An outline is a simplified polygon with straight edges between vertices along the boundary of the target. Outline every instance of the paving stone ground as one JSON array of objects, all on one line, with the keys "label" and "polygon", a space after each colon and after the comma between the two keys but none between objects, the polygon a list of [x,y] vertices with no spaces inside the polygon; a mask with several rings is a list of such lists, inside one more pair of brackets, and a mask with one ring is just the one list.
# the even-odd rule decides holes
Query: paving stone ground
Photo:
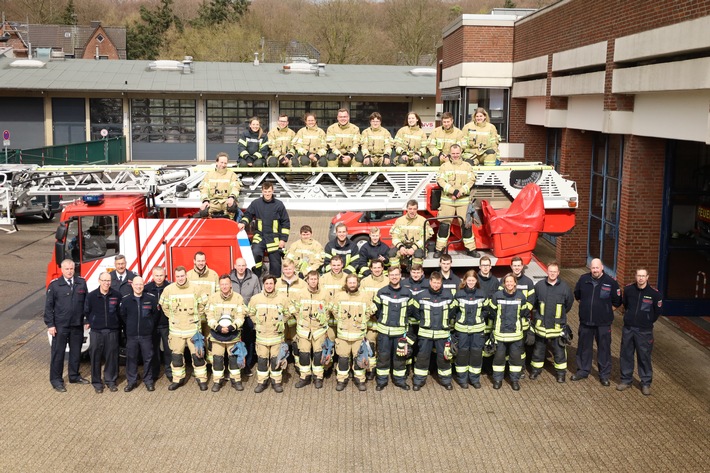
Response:
[{"label": "paving stone ground", "polygon": [[[285,379],[285,393],[252,393],[256,381],[250,377],[242,393],[225,386],[219,393],[201,392],[193,381],[175,392],[168,392],[166,378],[158,380],[155,392],[147,392],[142,385],[132,393],[124,393],[125,375],[121,368],[119,392],[96,395],[91,387],[67,384],[68,393],[53,392],[48,381],[49,348],[41,314],[22,307],[37,297],[52,244],[52,225],[26,225],[21,236],[0,235],[0,254],[4,258],[0,279],[0,398],[3,412],[0,433],[0,471],[325,471],[470,471],[478,469],[505,471],[709,471],[710,439],[710,351],[662,319],[655,328],[653,395],[643,397],[636,377],[633,389],[622,392],[600,386],[595,370],[589,380],[557,384],[549,367],[537,381],[523,380],[521,392],[514,392],[506,382],[500,391],[493,390],[491,380],[485,377],[482,390],[445,390],[431,377],[421,392],[404,392],[391,386],[378,393],[370,382],[367,393],[359,393],[351,383],[343,393],[335,392],[335,379],[326,380],[324,389],[295,389],[292,368]],[[618,359],[621,326],[620,319],[613,325],[613,383],[619,382]],[[571,374],[575,370],[576,337],[569,351]],[[82,376],[89,377],[88,361],[81,366]],[[327,223],[317,221],[314,226],[327,231]],[[577,273],[569,269],[567,278],[576,279]],[[576,307],[570,318],[576,322]]]}]

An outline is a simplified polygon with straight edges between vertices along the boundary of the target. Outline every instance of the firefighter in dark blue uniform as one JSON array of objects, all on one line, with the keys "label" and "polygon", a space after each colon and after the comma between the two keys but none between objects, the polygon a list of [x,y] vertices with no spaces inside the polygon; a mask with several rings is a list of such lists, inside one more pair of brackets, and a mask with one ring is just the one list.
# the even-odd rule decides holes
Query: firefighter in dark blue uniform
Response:
[{"label": "firefighter in dark blue uniform", "polygon": [[378,291],[374,298],[374,302],[377,308],[375,316],[377,321],[376,327],[377,333],[377,345],[376,390],[381,392],[387,385],[391,366],[394,385],[406,391],[411,388],[406,382],[406,362],[407,354],[398,352],[398,345],[407,345],[406,340],[408,307],[411,296],[411,292],[401,285],[401,267],[393,267],[388,274],[389,284]]},{"label": "firefighter in dark blue uniform", "polygon": [[69,345],[69,351],[68,374],[70,383],[89,384],[87,380],[80,375],[79,369],[84,327],[82,325],[84,304],[88,291],[85,279],[74,275],[75,263],[70,259],[65,259],[61,264],[62,275],[51,282],[47,288],[44,315],[44,321],[48,328],[48,333],[52,337],[50,369],[50,381],[54,389],[60,392],[66,392],[63,377],[63,369],[66,346]]},{"label": "firefighter in dark blue uniform", "polygon": [[119,292],[123,296],[131,293],[131,287],[130,285],[133,279],[136,275],[133,271],[126,269],[127,263],[124,255],[118,254],[120,255],[115,256],[115,271],[110,272],[111,282],[111,288]]},{"label": "firefighter in dark blue uniform", "polygon": [[455,296],[457,303],[455,314],[454,328],[458,343],[458,352],[455,359],[455,369],[457,382],[461,388],[468,389],[469,382],[476,390],[481,388],[480,379],[486,322],[488,318],[488,298],[480,287],[474,270],[470,270],[465,273],[459,289]]},{"label": "firefighter in dark blue uniform", "polygon": [[594,258],[590,265],[590,272],[581,276],[576,285],[574,292],[575,298],[579,303],[579,329],[578,346],[576,358],[577,371],[571,378],[572,382],[587,378],[591,370],[594,339],[597,343],[598,353],[598,365],[600,381],[603,386],[610,386],[611,364],[611,326],[614,316],[614,309],[619,307],[622,303],[621,290],[616,280],[604,273],[601,260]]},{"label": "firefighter in dark blue uniform", "polygon": [[369,276],[371,274],[370,267],[370,263],[376,260],[382,262],[386,272],[389,265],[389,257],[390,247],[380,240],[380,231],[379,227],[373,226],[369,228],[370,239],[361,246],[358,253],[359,275],[361,278]]},{"label": "firefighter in dark blue uniform", "polygon": [[548,341],[550,341],[553,355],[557,382],[564,383],[567,369],[567,357],[566,346],[560,339],[567,325],[567,314],[572,308],[574,301],[574,297],[571,290],[567,284],[559,278],[560,271],[559,266],[556,262],[550,262],[548,266],[548,277],[535,285],[536,302],[534,306],[536,310],[533,316],[532,329],[535,334],[535,343],[531,361],[532,371],[529,379],[535,380],[541,373],[544,363]]},{"label": "firefighter in dark blue uniform", "polygon": [[273,197],[274,188],[272,182],[263,182],[262,187],[262,198],[254,200],[247,209],[239,225],[241,231],[252,219],[257,221],[257,229],[252,239],[252,247],[255,263],[253,270],[254,274],[258,276],[262,274],[264,252],[268,253],[269,263],[269,274],[281,277],[281,263],[284,249],[290,233],[290,221],[288,213],[283,203],[279,200]]},{"label": "firefighter in dark blue uniform", "polygon": [[[450,361],[445,359],[445,346],[450,336],[453,311],[456,305],[452,291],[443,288],[441,272],[433,272],[429,279],[429,287],[417,295],[413,300],[410,306],[411,313],[419,322],[419,326],[417,338],[418,352],[414,368],[413,391],[419,391],[426,382],[428,376],[430,359],[433,347],[436,348],[437,371],[440,383],[448,390],[454,389],[451,384],[452,372]],[[410,344],[414,343],[413,337],[408,334]]]},{"label": "firefighter in dark blue uniform", "polygon": [[635,278],[636,282],[624,288],[623,303],[625,309],[621,343],[620,362],[621,381],[616,390],[622,391],[631,387],[634,365],[634,352],[636,355],[642,393],[647,396],[651,394],[652,370],[651,358],[653,345],[653,325],[661,314],[662,300],[660,293],[648,284],[648,273],[646,269],[641,268],[636,270]]},{"label": "firefighter in dark blue uniform", "polygon": [[128,383],[124,389],[125,393],[132,391],[137,385],[138,373],[137,369],[139,352],[142,357],[144,370],[143,381],[148,391],[154,391],[154,382],[152,364],[153,350],[153,338],[157,322],[160,315],[158,308],[158,300],[154,294],[144,291],[144,282],[141,277],[135,276],[132,285],[133,289],[132,293],[123,297],[120,309],[120,317],[125,329],[127,338],[126,353],[126,376]]},{"label": "firefighter in dark blue uniform", "polygon": [[[154,383],[160,376],[161,354],[161,343],[162,345],[162,361],[166,378],[172,382],[171,358],[171,352],[169,346],[169,322],[160,305],[157,306],[158,317],[153,336],[152,377]],[[152,273],[152,281],[145,285],[144,291],[154,295],[159,302],[163,290],[171,283],[166,277],[166,270],[162,267],[158,266],[153,268]]]},{"label": "firefighter in dark blue uniform", "polygon": [[[492,265],[491,259],[485,255],[479,259],[479,269],[477,277],[480,287],[483,291],[486,299],[490,299],[500,288],[500,281],[491,273]],[[482,369],[482,373],[488,374],[492,374],[492,365],[493,353],[488,353],[484,351],[483,356]],[[484,332],[487,339],[493,331],[493,319],[489,316],[487,320]]]},{"label": "firefighter in dark blue uniform", "polygon": [[346,274],[357,274],[359,268],[361,264],[359,260],[359,251],[357,246],[347,235],[347,228],[345,224],[341,222],[335,226],[336,237],[329,241],[324,248],[324,272],[330,271],[330,263],[333,256],[340,254],[344,262],[342,271]]},{"label": "firefighter in dark blue uniform", "polygon": [[[104,388],[104,380],[110,391],[115,392],[117,388],[119,345],[119,340],[121,328],[121,322],[119,316],[119,310],[122,297],[118,291],[111,288],[111,279],[109,273],[100,273],[99,278],[99,287],[88,294],[84,306],[84,320],[91,328],[90,337],[91,381],[93,386],[97,393],[102,393]],[[101,365],[103,359],[105,363],[102,380]]]}]

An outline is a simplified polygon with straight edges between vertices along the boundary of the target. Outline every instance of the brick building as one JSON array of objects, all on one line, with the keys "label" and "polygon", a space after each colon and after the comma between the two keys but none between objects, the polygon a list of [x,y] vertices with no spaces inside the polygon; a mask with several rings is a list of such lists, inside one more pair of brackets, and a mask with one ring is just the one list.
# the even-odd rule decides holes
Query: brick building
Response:
[{"label": "brick building", "polygon": [[554,240],[558,260],[565,266],[578,266],[600,256],[609,272],[625,283],[632,282],[636,267],[647,267],[653,283],[663,294],[666,314],[710,315],[710,295],[707,291],[710,271],[710,72],[710,1],[658,1],[592,2],[581,0],[564,0],[530,14],[463,15],[445,29],[439,64],[438,108],[455,114],[459,127],[466,122],[475,106],[487,107],[506,145],[503,156],[550,163],[577,183],[580,199],[575,230]]}]

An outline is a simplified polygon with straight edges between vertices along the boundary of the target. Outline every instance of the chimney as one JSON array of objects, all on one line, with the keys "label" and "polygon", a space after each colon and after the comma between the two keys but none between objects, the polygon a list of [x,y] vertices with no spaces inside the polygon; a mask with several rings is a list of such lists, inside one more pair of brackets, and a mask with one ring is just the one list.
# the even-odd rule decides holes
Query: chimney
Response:
[{"label": "chimney", "polygon": [[95,29],[101,26],[101,21],[97,20],[94,20],[90,22],[90,24],[91,28]]}]

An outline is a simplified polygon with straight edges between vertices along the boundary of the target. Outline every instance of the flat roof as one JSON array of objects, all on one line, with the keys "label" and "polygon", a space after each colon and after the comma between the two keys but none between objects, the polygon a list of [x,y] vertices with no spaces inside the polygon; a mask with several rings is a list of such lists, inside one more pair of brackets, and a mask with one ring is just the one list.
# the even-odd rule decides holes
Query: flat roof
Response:
[{"label": "flat roof", "polygon": [[9,67],[14,58],[0,58],[0,90],[60,92],[82,92],[171,93],[328,95],[407,96],[436,96],[436,77],[432,75],[414,75],[410,72],[415,66],[362,65],[325,65],[325,74],[283,72],[283,63],[262,63],[257,66],[250,63],[210,62],[194,62],[192,74],[185,74],[178,71],[150,70],[148,66],[151,61],[133,60],[92,60],[70,59],[62,61],[51,61],[41,68],[23,68]]}]

